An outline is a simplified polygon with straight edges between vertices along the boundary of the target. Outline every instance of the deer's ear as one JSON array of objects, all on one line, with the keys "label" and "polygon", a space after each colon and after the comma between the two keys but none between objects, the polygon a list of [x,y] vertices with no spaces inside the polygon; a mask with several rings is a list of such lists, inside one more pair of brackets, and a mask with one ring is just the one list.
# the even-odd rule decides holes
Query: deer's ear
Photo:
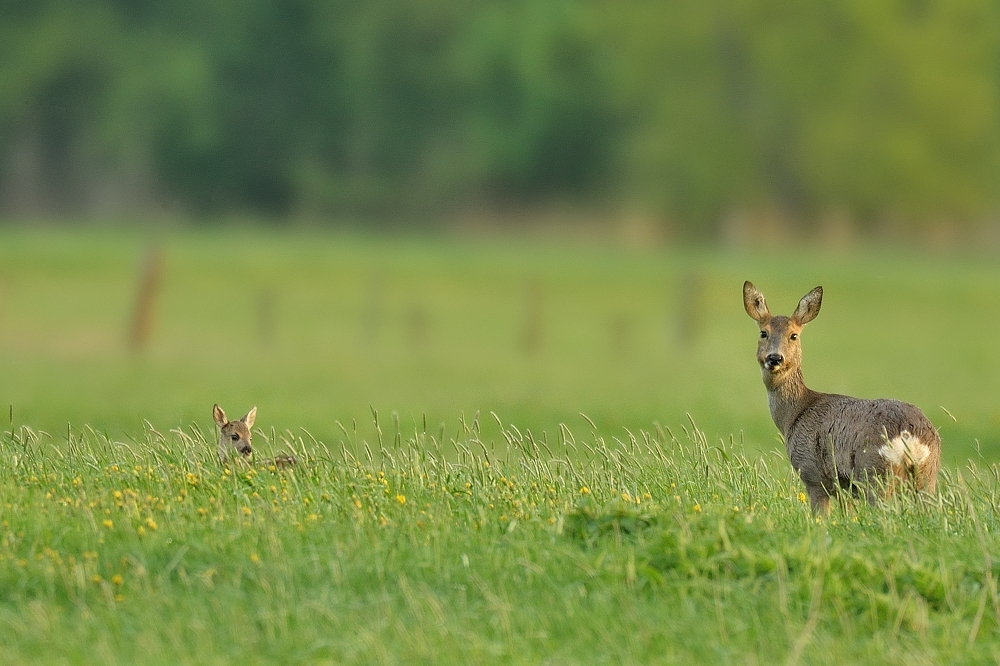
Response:
[{"label": "deer's ear", "polygon": [[743,288],[744,305],[748,315],[759,323],[762,323],[770,319],[770,314],[763,294],[750,282],[746,281]]},{"label": "deer's ear", "polygon": [[823,292],[822,287],[818,286],[811,291],[801,299],[791,319],[801,325],[803,325],[813,320],[818,314],[821,307]]},{"label": "deer's ear", "polygon": [[240,420],[246,424],[249,429],[253,426],[255,419],[257,409],[255,405],[247,414],[243,416]]},{"label": "deer's ear", "polygon": [[213,409],[213,417],[216,424],[221,428],[228,422],[225,414],[221,407],[217,403]]}]

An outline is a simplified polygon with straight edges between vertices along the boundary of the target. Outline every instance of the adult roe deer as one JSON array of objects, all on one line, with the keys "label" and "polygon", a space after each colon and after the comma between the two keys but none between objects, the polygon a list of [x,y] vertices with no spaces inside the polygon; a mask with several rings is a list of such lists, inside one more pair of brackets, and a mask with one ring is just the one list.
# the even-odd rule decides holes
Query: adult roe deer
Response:
[{"label": "adult roe deer", "polygon": [[748,280],[743,288],[745,310],[761,327],[757,353],[772,419],[781,432],[791,464],[804,483],[814,513],[829,513],[830,497],[839,489],[862,491],[871,503],[876,497],[874,483],[881,482],[889,492],[897,480],[911,480],[917,489],[934,493],[940,460],[940,435],[919,408],[911,404],[889,399],[870,400],[813,391],[805,385],[801,369],[801,348],[799,336],[804,326],[818,315],[822,300],[822,287],[817,287],[804,296],[791,316],[771,315],[763,294]]},{"label": "adult roe deer", "polygon": [[[252,454],[251,431],[256,415],[256,406],[240,419],[233,421],[228,421],[225,413],[219,405],[215,404],[213,410],[213,418],[219,429],[218,453],[220,462],[225,463],[233,452],[244,458],[250,458]],[[273,458],[262,461],[258,464],[271,465],[280,468],[294,466],[297,462],[296,457],[286,454],[280,454]]]}]

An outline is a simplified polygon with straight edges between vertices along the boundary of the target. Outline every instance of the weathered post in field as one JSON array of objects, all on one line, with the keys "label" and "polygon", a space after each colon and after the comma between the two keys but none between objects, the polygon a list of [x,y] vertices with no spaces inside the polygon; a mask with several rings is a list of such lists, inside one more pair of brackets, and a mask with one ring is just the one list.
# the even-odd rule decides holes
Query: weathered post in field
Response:
[{"label": "weathered post in field", "polygon": [[407,326],[408,336],[412,345],[416,348],[423,348],[426,344],[428,340],[430,331],[430,317],[426,308],[420,304],[415,304],[409,311],[407,318]]},{"label": "weathered post in field", "polygon": [[138,287],[136,293],[130,337],[130,347],[135,350],[140,350],[146,347],[152,334],[154,323],[156,303],[162,278],[163,264],[163,256],[159,246],[153,245],[148,250],[140,266],[138,276]]},{"label": "weathered post in field", "polygon": [[542,347],[544,335],[543,327],[544,323],[543,319],[544,295],[542,286],[537,279],[531,279],[527,284],[525,290],[525,297],[523,327],[520,338],[520,346],[524,353],[530,356],[536,354]]},{"label": "weathered post in field", "polygon": [[276,324],[276,296],[273,289],[265,287],[261,287],[257,296],[257,319],[259,339],[262,346],[269,347],[274,345]]},{"label": "weathered post in field", "polygon": [[379,336],[384,315],[385,289],[383,275],[376,269],[372,269],[368,279],[365,292],[361,326],[362,342],[365,346],[372,346],[376,344]]},{"label": "weathered post in field", "polygon": [[617,312],[611,316],[608,322],[610,345],[612,350],[616,355],[624,357],[630,354],[633,348],[633,340],[634,336],[633,325],[633,321],[626,312]]},{"label": "weathered post in field", "polygon": [[697,343],[702,333],[704,314],[705,287],[703,275],[696,270],[689,270],[681,277],[677,294],[678,304],[674,311],[675,319],[675,332],[678,342],[685,347],[690,347]]}]

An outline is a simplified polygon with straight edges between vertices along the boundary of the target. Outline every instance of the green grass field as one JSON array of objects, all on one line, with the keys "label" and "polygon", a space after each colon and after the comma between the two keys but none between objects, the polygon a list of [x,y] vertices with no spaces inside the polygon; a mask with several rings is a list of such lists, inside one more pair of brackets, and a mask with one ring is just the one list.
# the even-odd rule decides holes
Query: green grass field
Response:
[{"label": "green grass field", "polygon": [[[117,437],[141,432],[143,419],[162,429],[210,423],[211,404],[218,402],[232,414],[258,404],[260,428],[304,429],[331,445],[341,437],[338,421],[371,436],[371,408],[409,425],[426,421],[453,434],[461,417],[494,412],[520,428],[553,433],[559,423],[582,424],[582,411],[609,437],[658,422],[678,425],[691,413],[712,440],[743,434],[747,445],[764,452],[779,446],[754,358],[757,330],[742,308],[741,283],[750,278],[764,291],[774,312],[790,312],[803,294],[818,283],[826,289],[823,311],[804,336],[804,372],[812,388],[869,397],[891,396],[917,403],[943,432],[946,460],[954,463],[974,457],[1000,458],[1000,349],[991,334],[1000,324],[1000,267],[990,256],[932,256],[869,249],[848,254],[788,249],[733,251],[682,248],[642,251],[538,241],[379,237],[237,229],[147,234],[109,230],[0,231],[0,406],[13,408],[13,420],[61,437],[67,426],[88,425]],[[163,268],[148,346],[136,352],[128,343],[142,258],[153,245],[162,249]],[[496,438],[491,419],[484,419],[485,437]]]},{"label": "green grass field", "polygon": [[[0,230],[0,402],[10,423],[0,438],[0,663],[770,663],[979,663],[1000,660],[997,545],[1000,441],[1000,353],[991,334],[1000,319],[1000,265],[980,254],[937,257],[922,252],[674,249],[643,250],[537,241],[365,236],[237,228],[140,234],[115,230]],[[778,442],[754,358],[757,330],[742,308],[741,285],[749,277],[767,294],[772,311],[787,313],[817,283],[826,289],[823,311],[803,336],[805,380],[816,389],[906,399],[922,407],[942,432],[945,465],[937,498],[920,502],[904,495],[876,508],[850,502],[820,524],[813,521]],[[217,401],[232,415],[258,405],[255,445],[262,455],[292,448],[304,461],[292,471],[218,465],[210,412]],[[131,349],[129,335],[142,256],[155,245],[164,265],[148,345]]]}]

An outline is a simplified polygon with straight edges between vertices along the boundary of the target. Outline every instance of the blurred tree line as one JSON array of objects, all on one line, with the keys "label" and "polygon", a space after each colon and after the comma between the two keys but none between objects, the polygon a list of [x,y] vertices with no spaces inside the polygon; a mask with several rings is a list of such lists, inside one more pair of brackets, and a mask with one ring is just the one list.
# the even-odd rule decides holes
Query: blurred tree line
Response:
[{"label": "blurred tree line", "polygon": [[256,211],[265,214],[418,216],[465,208],[523,206],[554,200],[594,205],[641,205],[693,230],[711,231],[734,208],[777,207],[807,220],[837,209],[863,221],[889,216],[907,220],[988,218],[995,213],[1000,191],[1000,5],[989,0],[830,0],[819,4],[784,0],[500,0],[492,3],[451,0],[5,0],[0,3],[0,206],[7,215],[145,209],[164,202],[191,212]]}]

